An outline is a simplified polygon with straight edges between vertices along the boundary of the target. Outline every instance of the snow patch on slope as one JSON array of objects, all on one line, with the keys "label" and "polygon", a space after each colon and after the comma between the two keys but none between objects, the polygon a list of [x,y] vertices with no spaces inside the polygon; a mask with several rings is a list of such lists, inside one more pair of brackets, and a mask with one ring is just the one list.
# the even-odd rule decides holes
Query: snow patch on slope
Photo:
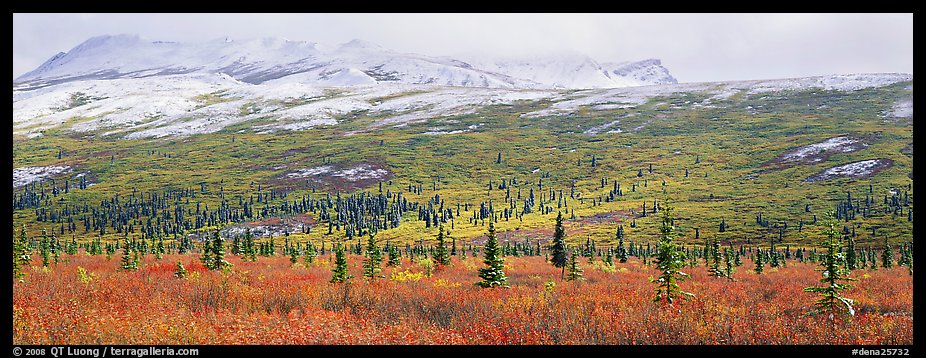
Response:
[{"label": "snow patch on slope", "polygon": [[[786,162],[797,161],[801,160],[809,156],[818,154],[821,152],[853,152],[860,148],[854,145],[859,142],[863,148],[869,145],[862,143],[857,139],[851,138],[844,136],[839,137],[831,138],[825,141],[805,146],[786,154],[782,157],[782,161]],[[815,157],[810,162],[817,162],[822,160],[822,157]]]},{"label": "snow patch on slope", "polygon": [[840,177],[853,178],[860,178],[869,177],[882,170],[894,164],[892,160],[879,158],[877,159],[866,160],[850,163],[827,169],[804,180],[804,182],[816,182]]},{"label": "snow patch on slope", "polygon": [[889,117],[898,118],[913,118],[913,102],[912,98],[909,99],[902,100],[894,103],[890,111],[885,114]]},{"label": "snow patch on slope", "polygon": [[368,179],[375,179],[384,178],[389,174],[388,170],[380,168],[375,168],[367,164],[360,164],[349,168],[337,170],[333,170],[333,166],[322,166],[310,168],[306,168],[298,169],[291,173],[285,175],[290,178],[303,178],[319,176],[324,174],[330,176],[339,177],[349,181],[356,181]]},{"label": "snow patch on slope", "polygon": [[53,165],[51,166],[30,166],[13,169],[12,187],[17,188],[25,186],[34,182],[43,180],[47,178],[71,171],[71,167],[66,165],[60,166]]}]

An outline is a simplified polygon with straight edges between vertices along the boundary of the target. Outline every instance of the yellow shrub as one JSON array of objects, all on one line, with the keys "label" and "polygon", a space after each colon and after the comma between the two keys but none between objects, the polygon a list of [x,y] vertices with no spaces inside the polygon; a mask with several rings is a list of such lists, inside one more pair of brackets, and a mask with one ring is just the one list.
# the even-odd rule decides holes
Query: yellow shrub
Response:
[{"label": "yellow shrub", "polygon": [[424,273],[414,273],[408,270],[403,271],[396,271],[392,272],[390,276],[390,280],[398,282],[404,282],[408,281],[415,282],[419,280],[424,277]]},{"label": "yellow shrub", "polygon": [[86,284],[90,282],[94,279],[96,275],[94,273],[90,273],[88,274],[86,270],[82,267],[78,266],[78,279],[81,283]]},{"label": "yellow shrub", "polygon": [[459,283],[452,283],[444,279],[438,279],[432,284],[436,287],[450,287],[452,288],[459,287],[462,285]]}]

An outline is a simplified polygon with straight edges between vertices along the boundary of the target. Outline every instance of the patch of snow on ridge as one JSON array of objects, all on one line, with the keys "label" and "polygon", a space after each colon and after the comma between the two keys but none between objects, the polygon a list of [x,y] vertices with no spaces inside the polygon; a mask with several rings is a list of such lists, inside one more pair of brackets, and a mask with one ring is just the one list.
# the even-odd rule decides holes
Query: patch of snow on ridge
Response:
[{"label": "patch of snow on ridge", "polygon": [[333,167],[330,166],[318,166],[320,167],[297,169],[296,172],[287,174],[287,177],[294,178],[304,178],[306,177],[329,173]]},{"label": "patch of snow on ridge", "polygon": [[[843,136],[832,138],[825,141],[805,146],[786,154],[782,159],[785,161],[797,161],[806,158],[806,157],[823,151],[844,152],[851,152],[857,149],[853,144],[859,143],[859,140]],[[863,146],[867,146],[867,144],[862,143]],[[816,161],[820,161],[819,157]]]},{"label": "patch of snow on ridge", "polygon": [[620,119],[611,122],[590,128],[582,133],[589,136],[594,136],[609,128],[614,126],[620,123]]},{"label": "patch of snow on ridge", "polygon": [[13,169],[13,177],[12,184],[13,188],[22,187],[31,183],[64,173],[70,172],[71,168],[70,166],[53,166],[30,166]]},{"label": "patch of snow on ridge", "polygon": [[349,181],[356,181],[366,179],[377,179],[386,177],[389,173],[387,170],[379,168],[374,168],[366,164],[362,164],[352,168],[340,170],[332,173],[332,176],[342,177]]},{"label": "patch of snow on ridge", "polygon": [[804,180],[806,182],[815,182],[830,179],[837,177],[848,177],[857,178],[870,176],[879,171],[892,165],[892,161],[888,159],[871,159],[850,163],[825,170]]},{"label": "patch of snow on ridge", "polygon": [[794,90],[812,88],[821,88],[827,90],[852,91],[861,89],[886,86],[894,83],[913,80],[913,76],[908,74],[884,73],[878,74],[857,74],[822,76],[801,78],[768,80],[748,81],[739,82],[740,86],[745,84],[750,94],[769,92],[776,92],[786,90]]},{"label": "patch of snow on ridge", "polygon": [[367,164],[360,164],[350,168],[337,170],[328,165],[311,168],[298,169],[291,173],[285,175],[290,178],[304,178],[325,175],[344,178],[349,181],[357,181],[367,179],[376,179],[386,177],[389,173],[386,169],[375,168]]},{"label": "patch of snow on ridge", "polygon": [[887,116],[897,118],[909,118],[913,117],[913,102],[912,98],[910,99],[902,100],[895,103],[887,114]]}]

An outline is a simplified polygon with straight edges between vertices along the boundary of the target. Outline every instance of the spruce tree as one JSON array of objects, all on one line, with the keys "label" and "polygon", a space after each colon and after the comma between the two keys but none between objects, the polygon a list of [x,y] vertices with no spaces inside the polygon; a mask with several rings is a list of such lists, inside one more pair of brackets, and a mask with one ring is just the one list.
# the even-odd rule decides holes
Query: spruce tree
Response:
[{"label": "spruce tree", "polygon": [[437,237],[437,245],[433,256],[438,265],[450,265],[450,256],[445,245],[445,239],[444,230],[442,225],[440,225]]},{"label": "spruce tree", "polygon": [[562,268],[561,275],[561,279],[565,279],[565,268],[567,264],[567,258],[565,238],[565,232],[563,226],[563,219],[562,214],[560,211],[557,217],[554,231],[553,244],[551,248],[552,254],[552,263],[554,267]]},{"label": "spruce tree", "polygon": [[137,261],[133,259],[131,255],[133,250],[131,249],[129,241],[127,237],[125,237],[123,245],[123,255],[121,259],[121,269],[127,271],[133,271],[138,269]]},{"label": "spruce tree", "polygon": [[210,270],[214,270],[213,266],[215,261],[213,257],[212,242],[208,239],[204,239],[202,244],[201,255],[200,260],[205,267]]},{"label": "spruce tree", "polygon": [[848,245],[846,249],[847,250],[846,255],[846,268],[851,271],[857,268],[858,264],[857,254],[855,245],[855,241],[852,236],[848,236]]},{"label": "spruce tree", "polygon": [[339,243],[334,247],[335,255],[335,260],[332,279],[329,281],[332,283],[343,283],[348,282],[349,279],[353,278],[353,276],[349,274],[345,251],[343,246]]},{"label": "spruce tree", "polygon": [[666,194],[662,211],[661,237],[656,249],[656,256],[655,260],[657,268],[661,271],[659,278],[652,280],[659,285],[655,290],[656,293],[655,302],[665,302],[669,304],[673,303],[677,296],[690,297],[694,295],[680,290],[678,282],[686,279],[689,276],[681,270],[686,259],[684,251],[680,251],[677,247],[673,237],[674,233],[674,228],[672,225],[673,219],[671,215],[672,208],[668,194]]},{"label": "spruce tree", "polygon": [[20,239],[14,242],[13,259],[14,268],[13,271],[13,279],[21,279],[25,274],[23,269],[31,264],[30,250],[25,225],[23,224],[20,234]]},{"label": "spruce tree", "polygon": [[620,235],[617,250],[617,256],[619,260],[620,263],[626,263],[628,259],[628,250],[625,248],[623,240],[623,235]]},{"label": "spruce tree", "polygon": [[166,251],[166,249],[162,238],[159,237],[157,243],[155,247],[155,251],[156,259],[160,259],[163,258],[163,255]]},{"label": "spruce tree", "polygon": [[488,288],[498,286],[508,288],[507,278],[503,272],[504,264],[504,259],[500,255],[500,248],[497,240],[493,221],[491,221],[489,222],[488,237],[483,249],[484,253],[484,262],[487,267],[479,268],[479,277],[483,280],[475,284],[481,287]]},{"label": "spruce tree", "polygon": [[249,227],[245,233],[243,240],[241,252],[242,250],[243,260],[248,261],[256,261],[257,257],[257,251],[254,246],[254,238]]},{"label": "spruce tree", "polygon": [[54,228],[52,230],[52,237],[49,244],[51,255],[56,266],[59,262],[59,258],[60,244],[55,234]]},{"label": "spruce tree", "polygon": [[215,230],[213,234],[212,245],[208,248],[204,248],[204,250],[210,249],[211,251],[210,257],[212,262],[206,267],[212,270],[219,270],[227,268],[231,266],[229,262],[225,260],[225,253],[223,241],[224,241],[218,230]]},{"label": "spruce tree", "polygon": [[76,237],[72,236],[72,240],[65,246],[65,251],[67,254],[72,256],[76,254],[78,250],[78,245],[76,241]]},{"label": "spruce tree", "polygon": [[42,240],[40,244],[40,252],[41,254],[43,267],[48,267],[50,263],[50,244],[49,240],[47,236],[47,232],[44,228],[42,231]]},{"label": "spruce tree", "polygon": [[[387,266],[398,266],[401,262],[401,253],[396,245],[392,244],[394,245],[389,245],[388,252],[388,257]],[[464,252],[464,259],[465,257],[465,250]]]},{"label": "spruce tree", "polygon": [[372,281],[381,271],[381,264],[382,260],[380,248],[377,246],[374,233],[370,231],[369,237],[363,262],[363,275]]},{"label": "spruce tree", "polygon": [[882,267],[889,268],[893,267],[893,251],[891,246],[888,242],[886,237],[884,243],[884,248],[882,251],[881,259],[882,261]]},{"label": "spruce tree", "polygon": [[174,276],[181,279],[185,278],[187,275],[187,271],[181,261],[178,260],[175,270]]},{"label": "spruce tree", "polygon": [[769,262],[769,266],[775,268],[775,267],[779,267],[781,265],[780,258],[779,258],[777,250],[775,248],[774,243],[773,241],[769,252],[769,256],[770,260]]},{"label": "spruce tree", "polygon": [[757,274],[761,274],[764,270],[764,256],[761,251],[757,251],[754,262],[755,266],[754,270]]},{"label": "spruce tree", "polygon": [[578,256],[576,251],[573,251],[568,264],[568,274],[565,278],[566,281],[580,280],[584,280],[583,275],[583,271],[578,263],[577,256]]},{"label": "spruce tree", "polygon": [[727,277],[725,270],[721,267],[721,263],[723,259],[723,255],[720,249],[719,241],[717,239],[713,239],[711,242],[709,254],[710,258],[710,263],[708,271],[712,277]]},{"label": "spruce tree", "polygon": [[294,247],[290,246],[287,250],[289,254],[290,258],[291,264],[295,265],[298,261],[299,255],[299,250],[298,250]]},{"label": "spruce tree", "polygon": [[854,317],[853,300],[841,296],[839,291],[848,290],[851,286],[846,282],[855,280],[849,277],[850,271],[844,268],[845,255],[841,251],[842,245],[838,228],[838,222],[833,212],[829,212],[824,223],[824,234],[826,238],[820,245],[827,250],[820,264],[822,275],[820,282],[823,286],[804,288],[805,292],[817,293],[820,297],[815,304],[818,311],[830,313],[831,317],[844,310]]},{"label": "spruce tree", "polygon": [[728,250],[724,248],[724,256],[725,270],[724,274],[726,278],[730,280],[734,280],[732,275],[735,271],[734,260],[730,258],[734,255]]},{"label": "spruce tree", "polygon": [[240,256],[242,253],[242,246],[241,239],[239,235],[235,235],[230,249],[230,253],[233,255]]},{"label": "spruce tree", "polygon": [[304,263],[306,267],[314,262],[315,259],[318,255],[318,251],[314,245],[311,241],[307,241],[306,246],[303,252]]}]

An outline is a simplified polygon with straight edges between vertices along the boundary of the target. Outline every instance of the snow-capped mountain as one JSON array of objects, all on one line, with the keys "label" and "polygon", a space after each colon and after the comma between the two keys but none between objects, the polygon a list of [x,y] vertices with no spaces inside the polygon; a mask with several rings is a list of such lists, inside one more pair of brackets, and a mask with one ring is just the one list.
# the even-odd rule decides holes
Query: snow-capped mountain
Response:
[{"label": "snow-capped mountain", "polygon": [[[737,94],[754,94],[815,88],[846,92],[913,80],[911,74],[854,74],[785,79],[679,84],[658,59],[617,63],[600,63],[582,54],[568,53],[512,59],[464,59],[398,53],[359,39],[335,46],[273,38],[244,41],[224,39],[197,44],[146,41],[132,35],[95,37],[67,52],[57,54],[37,68],[13,81],[13,135],[32,139],[52,130],[95,136],[128,139],[190,136],[211,133],[244,123],[239,130],[262,133],[336,126],[360,115],[372,120],[356,132],[432,121],[436,123],[455,116],[475,114],[490,106],[544,101],[544,105],[519,115],[528,120],[570,115],[582,110],[631,109],[653,98],[695,92],[708,96],[704,101],[676,105],[706,108],[719,105]],[[884,113],[892,118],[912,116],[912,98],[885,104]],[[441,129],[423,133],[440,134]]]},{"label": "snow-capped mountain", "polygon": [[654,83],[663,84],[678,83],[676,79],[672,76],[666,68],[661,65],[661,60],[657,59],[648,59],[641,61],[633,62],[611,63],[604,63],[600,65],[604,68],[607,76],[615,80],[634,80],[644,84]]},{"label": "snow-capped mountain", "polygon": [[545,88],[576,89],[601,88],[614,88],[677,83],[676,79],[669,74],[668,70],[661,65],[661,61],[653,59],[635,62],[626,62],[618,64],[599,63],[590,57],[583,54],[572,52],[564,52],[551,55],[517,58],[493,59],[472,59],[467,61],[474,66],[495,73],[503,73],[512,77],[526,79],[536,83]]},{"label": "snow-capped mountain", "polygon": [[605,67],[589,57],[581,54],[565,54],[525,59],[490,60],[473,63],[451,58],[399,53],[365,41],[356,40],[337,46],[326,46],[315,43],[277,38],[267,38],[243,41],[224,39],[192,44],[144,40],[135,35],[95,36],[65,53],[59,53],[34,70],[14,79],[14,86],[21,88],[32,88],[79,80],[146,77],[198,73],[223,73],[245,83],[258,84],[266,82],[294,82],[322,86],[352,86],[382,83],[429,84],[445,86],[526,89],[561,88],[574,89],[623,87],[677,82],[657,60],[624,63],[618,66]]}]

